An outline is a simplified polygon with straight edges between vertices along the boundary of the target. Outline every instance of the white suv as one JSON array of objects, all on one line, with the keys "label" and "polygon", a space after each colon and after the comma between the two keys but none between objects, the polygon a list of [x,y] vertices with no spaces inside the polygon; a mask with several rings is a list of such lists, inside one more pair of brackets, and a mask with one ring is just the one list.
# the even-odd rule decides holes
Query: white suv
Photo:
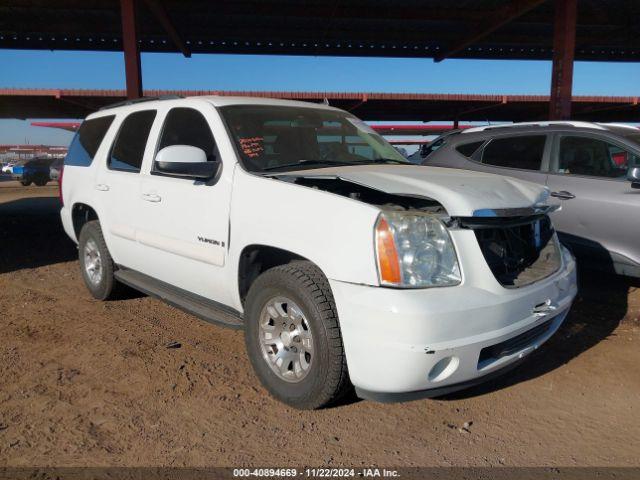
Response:
[{"label": "white suv", "polygon": [[258,378],[275,397],[297,408],[317,408],[336,401],[353,386],[360,397],[383,401],[440,395],[478,383],[512,366],[547,340],[564,321],[576,292],[575,263],[570,253],[560,245],[548,217],[547,189],[532,184],[494,175],[411,165],[372,129],[349,113],[324,105],[253,98],[199,97],[129,102],[91,114],[81,126],[66,156],[61,192],[64,205],[60,214],[67,234],[79,245],[79,259],[86,286],[97,299],[109,299],[122,283],[162,299],[205,320],[245,329],[246,348]]}]

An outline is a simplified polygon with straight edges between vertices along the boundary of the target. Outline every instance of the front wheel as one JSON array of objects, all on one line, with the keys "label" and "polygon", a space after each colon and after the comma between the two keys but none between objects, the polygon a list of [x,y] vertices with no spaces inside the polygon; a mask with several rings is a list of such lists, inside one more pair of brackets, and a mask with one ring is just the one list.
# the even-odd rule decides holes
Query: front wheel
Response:
[{"label": "front wheel", "polygon": [[21,185],[25,186],[25,187],[30,185],[32,182],[29,180],[24,180],[24,179],[20,181]]},{"label": "front wheel", "polygon": [[245,342],[249,357],[256,374],[267,390],[280,401],[299,409],[314,409],[324,407],[336,402],[351,389],[336,308],[328,281],[318,267],[309,262],[298,261],[270,269],[257,278],[249,290],[246,301]]}]

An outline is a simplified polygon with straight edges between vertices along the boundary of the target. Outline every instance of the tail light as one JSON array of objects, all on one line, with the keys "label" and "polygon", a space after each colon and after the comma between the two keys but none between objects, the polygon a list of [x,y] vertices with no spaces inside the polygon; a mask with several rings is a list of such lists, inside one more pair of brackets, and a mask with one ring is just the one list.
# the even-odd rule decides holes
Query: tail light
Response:
[{"label": "tail light", "polygon": [[62,190],[62,186],[64,169],[64,165],[60,166],[60,171],[58,181],[59,199],[62,206],[64,206],[64,202]]}]

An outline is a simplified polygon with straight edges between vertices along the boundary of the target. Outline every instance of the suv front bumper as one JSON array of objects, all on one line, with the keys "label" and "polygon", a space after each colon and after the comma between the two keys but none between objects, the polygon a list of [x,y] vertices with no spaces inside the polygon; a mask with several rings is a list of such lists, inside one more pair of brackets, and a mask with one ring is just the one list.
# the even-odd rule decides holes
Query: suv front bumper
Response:
[{"label": "suv front bumper", "polygon": [[528,286],[515,289],[506,289],[490,282],[485,286],[463,284],[454,287],[408,290],[375,287],[330,280],[339,315],[350,378],[360,396],[380,401],[399,400],[441,395],[477,384],[504,371],[535,350],[556,332],[566,317],[577,290],[575,260],[564,247],[562,268],[552,276]]}]

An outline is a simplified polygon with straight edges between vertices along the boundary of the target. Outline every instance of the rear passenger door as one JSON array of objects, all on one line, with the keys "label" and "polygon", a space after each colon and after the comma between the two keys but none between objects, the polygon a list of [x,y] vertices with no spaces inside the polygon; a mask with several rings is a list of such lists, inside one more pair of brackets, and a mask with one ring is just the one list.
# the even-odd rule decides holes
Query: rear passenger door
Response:
[{"label": "rear passenger door", "polygon": [[[137,201],[140,206],[140,216],[138,220],[138,239],[141,246],[144,264],[140,271],[161,281],[207,298],[221,302],[228,301],[222,296],[228,284],[224,277],[229,228],[229,213],[232,183],[232,168],[225,170],[222,164],[216,178],[205,181],[176,177],[155,170],[152,155],[145,167],[140,195]],[[164,108],[162,121],[155,136],[154,147],[154,156],[163,148],[176,145],[192,146],[204,150],[209,160],[222,162],[213,133],[217,121],[221,130],[222,125],[214,108],[200,103],[187,107],[184,102],[178,106]]]},{"label": "rear passenger door", "polygon": [[475,152],[472,158],[481,164],[476,170],[502,175],[514,177],[546,186],[551,144],[548,134],[522,134],[496,137],[492,139],[479,150]]},{"label": "rear passenger door", "polygon": [[151,129],[157,115],[156,110],[143,110],[125,114],[105,160],[98,170],[94,186],[101,224],[108,247],[116,263],[136,270],[143,266],[139,246],[136,239],[136,229],[139,216],[140,172],[144,157],[153,153],[146,147]]}]

